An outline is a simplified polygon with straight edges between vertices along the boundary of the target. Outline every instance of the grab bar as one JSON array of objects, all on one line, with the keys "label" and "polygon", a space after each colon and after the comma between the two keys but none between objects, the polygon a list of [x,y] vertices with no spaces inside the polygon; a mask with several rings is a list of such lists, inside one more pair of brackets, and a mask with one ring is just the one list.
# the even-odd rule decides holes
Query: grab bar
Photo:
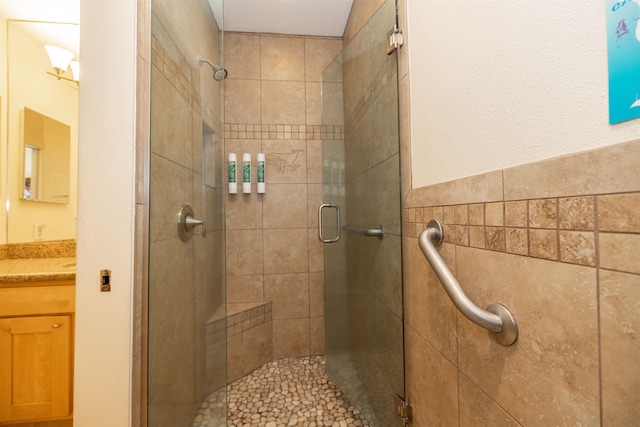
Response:
[{"label": "grab bar", "polygon": [[384,234],[384,229],[382,225],[379,225],[378,228],[362,228],[350,225],[346,225],[342,227],[343,230],[366,236],[372,236],[376,237],[383,238]]},{"label": "grab bar", "polygon": [[470,320],[476,324],[490,331],[499,343],[506,346],[512,345],[518,339],[518,326],[515,318],[509,310],[500,304],[490,304],[485,311],[474,304],[464,291],[436,249],[444,241],[444,230],[439,221],[432,219],[425,230],[421,232],[418,239],[421,250],[449,296],[459,311]]}]

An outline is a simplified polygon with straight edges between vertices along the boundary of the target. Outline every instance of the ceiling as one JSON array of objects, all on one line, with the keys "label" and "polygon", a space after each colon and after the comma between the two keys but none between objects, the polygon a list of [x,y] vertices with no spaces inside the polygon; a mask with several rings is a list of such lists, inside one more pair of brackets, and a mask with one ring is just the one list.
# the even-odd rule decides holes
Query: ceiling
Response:
[{"label": "ceiling", "polygon": [[7,19],[21,21],[37,21],[35,22],[23,22],[14,24],[43,44],[52,44],[66,49],[74,53],[78,59],[79,53],[79,25],[59,25],[51,23],[79,24],[80,20],[80,0],[0,0],[0,15]]},{"label": "ceiling", "polygon": [[[224,31],[257,32],[303,35],[330,36],[342,37],[351,8],[353,0],[224,0]],[[220,0],[208,0],[212,5],[212,9],[216,10],[215,5]]]},{"label": "ceiling", "polygon": [[[208,0],[219,23],[224,1],[224,31],[253,32],[342,37],[353,0]],[[7,19],[52,22],[80,23],[80,0],[0,0],[0,14]],[[35,38],[41,38],[44,43],[56,44],[78,54],[77,40],[78,36],[77,32],[68,36],[58,36],[54,40],[50,34],[35,34]]]}]

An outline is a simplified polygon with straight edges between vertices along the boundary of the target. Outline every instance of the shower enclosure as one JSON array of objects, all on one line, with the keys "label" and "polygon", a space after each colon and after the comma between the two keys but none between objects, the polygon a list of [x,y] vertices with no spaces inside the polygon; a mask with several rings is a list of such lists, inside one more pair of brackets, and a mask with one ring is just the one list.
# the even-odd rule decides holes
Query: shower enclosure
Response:
[{"label": "shower enclosure", "polygon": [[[190,427],[200,407],[206,402],[209,410],[206,420],[199,419],[197,426],[226,426],[226,328],[219,327],[225,317],[224,262],[224,216],[222,115],[223,111],[223,85],[213,68],[222,66],[222,0],[189,0],[177,2],[173,0],[152,0],[151,122],[149,252],[147,388],[147,426]],[[185,225],[181,228],[177,225],[180,218]]]},{"label": "shower enclosure", "polygon": [[387,54],[386,47],[387,33],[397,24],[395,0],[387,0],[370,20],[345,46],[341,54],[324,71],[322,77],[323,125],[344,126],[344,141],[323,141],[323,207],[320,211],[321,237],[326,241],[335,241],[325,244],[326,345],[327,373],[375,427],[402,426],[402,420],[396,415],[395,396],[404,397],[404,380],[400,176],[397,76],[397,53]]}]

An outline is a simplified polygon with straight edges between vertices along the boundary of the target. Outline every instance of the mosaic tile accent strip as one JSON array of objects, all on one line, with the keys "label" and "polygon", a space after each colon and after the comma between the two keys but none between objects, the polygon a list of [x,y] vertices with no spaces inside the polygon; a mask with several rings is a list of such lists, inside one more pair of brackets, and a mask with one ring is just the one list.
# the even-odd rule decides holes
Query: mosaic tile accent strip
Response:
[{"label": "mosaic tile accent strip", "polygon": [[[229,385],[227,389],[228,397],[228,426],[246,426],[279,427],[295,426],[304,427],[368,427],[369,423],[349,401],[326,374],[325,367],[325,359],[322,355],[298,358],[282,359],[270,362],[257,370]],[[215,408],[222,406],[219,395],[213,393],[203,404],[191,427],[213,427],[209,413],[215,413]]]},{"label": "mosaic tile accent strip", "polygon": [[385,86],[393,77],[397,72],[396,60],[395,62],[390,55],[381,67],[377,72],[359,100],[354,108],[354,110],[345,121],[345,128],[347,133],[350,132],[366,112]]},{"label": "mosaic tile accent strip", "polygon": [[227,318],[227,336],[230,337],[254,327],[261,325],[272,320],[272,302],[265,302],[256,304],[252,303],[250,305],[255,307],[243,307],[248,304],[227,304],[228,309]]},{"label": "mosaic tile accent strip", "polygon": [[[597,248],[597,240],[609,239],[610,232],[623,233],[630,236],[628,240],[636,240],[640,230],[640,221],[634,220],[640,200],[640,192],[627,194],[583,196],[438,206],[404,208],[403,214],[404,234],[410,237],[417,237],[431,218],[438,219],[445,227],[445,243],[473,247],[593,267],[600,265]],[[600,266],[634,273],[633,268]]]},{"label": "mosaic tile accent strip", "polygon": [[191,78],[191,70],[186,64],[186,60],[181,61],[186,65],[181,66],[174,60],[170,56],[155,36],[152,36],[152,64],[161,72],[184,99],[195,107],[199,107],[199,98],[196,96],[192,103]]},{"label": "mosaic tile accent strip", "polygon": [[225,139],[258,139],[281,140],[340,140],[344,138],[344,126],[338,125],[305,125],[263,124],[248,124],[224,123],[224,130]]}]

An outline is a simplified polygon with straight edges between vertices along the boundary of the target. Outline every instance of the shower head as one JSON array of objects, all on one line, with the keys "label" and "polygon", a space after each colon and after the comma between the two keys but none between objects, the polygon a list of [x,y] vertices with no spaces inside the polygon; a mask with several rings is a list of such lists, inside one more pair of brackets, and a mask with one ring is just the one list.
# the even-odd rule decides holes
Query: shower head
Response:
[{"label": "shower head", "polygon": [[213,75],[215,80],[219,80],[220,81],[226,79],[226,78],[228,74],[227,70],[223,68],[219,68],[214,70],[214,74]]},{"label": "shower head", "polygon": [[214,64],[214,63],[200,56],[198,56],[198,61],[199,65],[202,65],[202,63],[206,63],[210,65],[212,67],[213,71],[213,75],[214,79],[220,81],[226,79],[227,75],[227,70]]}]

